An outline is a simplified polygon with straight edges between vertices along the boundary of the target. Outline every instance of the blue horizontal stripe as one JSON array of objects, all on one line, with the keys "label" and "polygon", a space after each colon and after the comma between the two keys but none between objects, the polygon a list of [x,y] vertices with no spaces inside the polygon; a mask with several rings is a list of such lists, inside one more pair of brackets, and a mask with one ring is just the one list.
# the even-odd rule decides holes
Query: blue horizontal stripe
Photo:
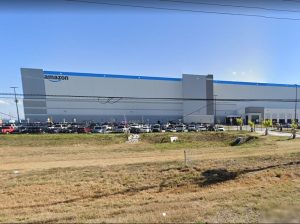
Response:
[{"label": "blue horizontal stripe", "polygon": [[44,71],[44,74],[51,75],[59,75],[74,76],[85,77],[89,77],[108,78],[113,78],[128,79],[132,79],[149,80],[153,80],[170,81],[180,81],[183,79],[179,78],[175,78],[159,77],[141,76],[137,76],[121,75],[105,74],[101,74],[83,73],[67,72],[51,71]]},{"label": "blue horizontal stripe", "polygon": [[[172,81],[182,81],[182,78],[159,77],[145,76],[138,76],[124,75],[104,74],[83,73],[71,72],[50,71],[44,71],[44,74],[53,75],[65,75],[69,76],[88,77],[109,78],[131,79],[150,80]],[[295,88],[296,84],[286,84],[266,83],[246,82],[235,81],[231,81],[213,80],[214,84],[226,84],[233,85],[254,86],[263,86],[284,87],[291,87]],[[298,88],[300,86],[298,85],[297,85]]]},{"label": "blue horizontal stripe", "polygon": [[[264,83],[248,82],[231,81],[224,81],[218,80],[214,80],[214,84],[221,84],[238,85],[255,86],[264,86],[287,87],[291,87],[296,88],[296,85],[297,84],[285,84],[269,83]],[[300,86],[298,85],[297,85],[298,88]]]}]

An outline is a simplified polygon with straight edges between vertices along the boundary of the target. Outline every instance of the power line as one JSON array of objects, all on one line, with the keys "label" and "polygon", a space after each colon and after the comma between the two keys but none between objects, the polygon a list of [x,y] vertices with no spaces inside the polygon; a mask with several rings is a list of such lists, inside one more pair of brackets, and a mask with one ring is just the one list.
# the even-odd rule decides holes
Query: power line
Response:
[{"label": "power line", "polygon": [[11,118],[17,118],[15,116],[11,115],[1,112],[0,113],[1,114],[7,116],[9,116]]},{"label": "power line", "polygon": [[300,3],[300,0],[282,0],[288,2],[293,2]]},{"label": "power line", "polygon": [[299,21],[300,19],[300,18],[285,17],[281,17],[267,16],[255,14],[233,13],[225,12],[210,11],[198,10],[185,9],[171,8],[162,7],[148,6],[136,5],[128,4],[112,3],[102,2],[98,2],[79,0],[66,0],[64,1],[71,2],[81,3],[92,4],[105,5],[114,6],[127,7],[136,8],[153,9],[158,10],[177,11],[185,12],[200,13],[209,14],[226,15],[235,16],[254,17],[269,19],[284,20]]},{"label": "power line", "polygon": [[[158,100],[181,101],[213,101],[216,99],[212,98],[195,98],[173,97],[175,98],[169,97],[142,97],[120,96],[98,96],[76,95],[58,95],[52,94],[48,95],[38,94],[17,94],[17,96],[24,96],[23,100],[49,100],[49,99],[53,100],[62,98],[69,99],[67,98],[84,100],[87,99],[93,99],[97,100],[102,99],[107,101],[107,103],[111,102],[111,100],[119,101],[124,99],[129,100]],[[271,99],[265,98],[260,99],[254,98],[218,98],[217,101],[249,102],[251,101],[256,102],[254,101],[265,102],[300,102],[300,99],[285,99],[275,98]],[[0,96],[14,96],[14,94],[10,93],[0,93]]]},{"label": "power line", "polygon": [[215,3],[199,2],[182,1],[176,0],[161,0],[159,1],[166,2],[171,2],[178,3],[189,4],[202,5],[217,6],[226,7],[239,8],[252,9],[256,9],[270,11],[287,12],[298,13],[300,12],[299,10],[295,10],[281,9],[269,8],[253,6],[244,6],[240,5],[224,4]]},{"label": "power line", "polygon": [[207,105],[200,107],[193,111],[189,113],[184,115],[183,118],[184,118],[197,112],[202,111],[200,110],[205,109],[209,106],[215,104],[213,103],[215,102],[211,103]]}]

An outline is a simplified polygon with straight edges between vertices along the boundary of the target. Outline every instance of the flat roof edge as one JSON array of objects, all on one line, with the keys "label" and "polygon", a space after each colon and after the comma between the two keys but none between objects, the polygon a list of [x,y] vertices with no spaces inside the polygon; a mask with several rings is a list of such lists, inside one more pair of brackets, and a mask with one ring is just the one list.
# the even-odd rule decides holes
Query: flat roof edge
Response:
[{"label": "flat roof edge", "polygon": [[[71,72],[51,71],[44,71],[43,70],[44,74],[53,75],[64,75],[82,77],[89,77],[110,78],[115,78],[128,79],[149,80],[172,81],[182,81],[182,78],[162,77],[146,76],[126,75],[106,74],[85,73],[75,72]],[[232,81],[217,80],[213,80],[213,83],[216,84],[238,85],[245,86],[268,86],[273,87],[291,87],[296,88],[296,86],[299,87],[299,85],[293,84],[288,84],[268,83],[252,82]]]},{"label": "flat roof edge", "polygon": [[89,77],[108,78],[114,78],[129,79],[148,80],[153,80],[170,81],[180,81],[183,79],[179,78],[161,77],[143,76],[125,75],[106,74],[102,74],[86,73],[69,72],[51,71],[44,71],[44,74],[53,75],[65,75],[72,76],[85,77]]},{"label": "flat roof edge", "polygon": [[300,85],[292,84],[286,84],[270,83],[266,83],[250,82],[233,81],[214,80],[214,84],[220,84],[237,85],[241,85],[246,86],[244,85],[253,86],[264,86],[287,87],[291,87],[296,88],[297,85],[297,87]]}]

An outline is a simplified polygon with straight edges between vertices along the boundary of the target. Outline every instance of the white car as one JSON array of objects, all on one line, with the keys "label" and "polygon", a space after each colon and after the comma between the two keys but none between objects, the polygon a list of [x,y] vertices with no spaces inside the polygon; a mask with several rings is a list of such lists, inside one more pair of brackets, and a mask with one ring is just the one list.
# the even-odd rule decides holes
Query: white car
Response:
[{"label": "white car", "polygon": [[112,133],[113,132],[113,128],[111,126],[107,125],[103,125],[101,126],[103,130],[103,133]]},{"label": "white car", "polygon": [[175,130],[176,128],[176,132],[183,132],[187,130],[185,125],[183,124],[179,124],[181,125],[176,125]]},{"label": "white car", "polygon": [[131,127],[129,128],[137,128],[137,129],[141,128],[141,125],[137,124],[133,124],[129,126]]},{"label": "white car", "polygon": [[151,131],[151,130],[150,126],[146,125],[144,125],[140,130],[142,131],[140,132],[146,133],[150,133]]},{"label": "white car", "polygon": [[197,132],[198,132],[197,126],[193,124],[188,125],[188,128],[187,128],[189,132],[194,132],[192,131]]},{"label": "white car", "polygon": [[170,127],[169,125],[166,129],[166,132],[176,132],[176,130],[175,126],[170,125]]},{"label": "white car", "polygon": [[217,127],[216,131],[225,131],[225,128],[221,126]]},{"label": "white car", "polygon": [[116,127],[114,131],[116,133],[125,133],[129,131],[129,127],[128,129],[127,127],[123,125],[120,125]]},{"label": "white car", "polygon": [[198,129],[200,131],[207,131],[207,128],[204,126],[199,126]]}]

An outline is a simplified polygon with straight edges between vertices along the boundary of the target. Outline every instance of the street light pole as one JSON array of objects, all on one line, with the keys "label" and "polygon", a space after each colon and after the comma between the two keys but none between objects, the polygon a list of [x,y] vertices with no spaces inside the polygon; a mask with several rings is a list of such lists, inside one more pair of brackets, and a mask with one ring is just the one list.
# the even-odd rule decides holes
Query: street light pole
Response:
[{"label": "street light pole", "polygon": [[298,93],[297,95],[298,90],[297,89],[298,85],[297,84],[295,85],[296,89],[295,103],[295,109],[294,114],[295,112],[294,116],[294,120],[296,123],[297,115],[297,105],[298,95],[297,97]]},{"label": "street light pole", "polygon": [[20,123],[20,120],[18,106],[18,100],[16,94],[16,88],[19,88],[17,87],[9,87],[13,89],[14,89],[14,94],[15,100],[14,100],[16,105],[17,113],[18,123]]},{"label": "street light pole", "polygon": [[214,122],[215,126],[217,122],[216,107],[216,99],[217,95],[214,95]]}]

